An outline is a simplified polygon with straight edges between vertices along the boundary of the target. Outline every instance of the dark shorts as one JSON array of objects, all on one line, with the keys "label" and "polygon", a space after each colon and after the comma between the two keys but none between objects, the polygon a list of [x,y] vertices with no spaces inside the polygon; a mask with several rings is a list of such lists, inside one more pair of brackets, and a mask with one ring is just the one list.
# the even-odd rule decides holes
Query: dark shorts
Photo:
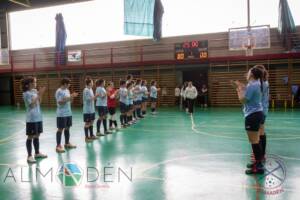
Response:
[{"label": "dark shorts", "polygon": [[34,135],[39,134],[43,132],[43,123],[41,122],[27,122],[26,125],[26,135]]},{"label": "dark shorts", "polygon": [[122,113],[126,113],[127,111],[127,107],[129,107],[125,104],[121,102],[120,103],[120,112]]},{"label": "dark shorts", "polygon": [[150,102],[157,102],[157,98],[150,97]]},{"label": "dark shorts", "polygon": [[83,116],[84,123],[85,122],[91,122],[95,120],[95,113],[85,113]]},{"label": "dark shorts", "polygon": [[130,111],[130,110],[134,109],[134,105],[133,104],[129,104],[128,107],[128,111]]},{"label": "dark shorts", "polygon": [[263,120],[263,112],[256,112],[251,114],[245,118],[245,129],[248,131],[258,131]]},{"label": "dark shorts", "polygon": [[108,107],[108,111],[110,115],[114,115],[116,112],[116,108],[114,107]]},{"label": "dark shorts", "polygon": [[148,100],[148,98],[143,97],[142,99],[142,103],[149,101]]},{"label": "dark shorts", "polygon": [[264,114],[263,113],[263,118],[261,122],[262,126],[263,124],[264,126],[265,122],[267,116]]},{"label": "dark shorts", "polygon": [[70,117],[57,117],[57,128],[61,129],[68,128],[72,126],[72,116],[68,116]]},{"label": "dark shorts", "polygon": [[108,113],[108,108],[105,106],[97,106],[98,114],[100,117],[103,116],[107,115]]},{"label": "dark shorts", "polygon": [[134,105],[141,105],[142,101],[143,100],[136,100],[138,101],[134,101]]}]

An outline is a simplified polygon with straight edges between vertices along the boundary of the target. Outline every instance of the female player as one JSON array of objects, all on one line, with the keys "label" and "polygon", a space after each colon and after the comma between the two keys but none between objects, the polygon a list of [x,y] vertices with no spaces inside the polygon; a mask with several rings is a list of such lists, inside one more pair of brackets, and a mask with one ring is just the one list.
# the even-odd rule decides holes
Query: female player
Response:
[{"label": "female player", "polygon": [[160,88],[157,88],[156,85],[156,81],[152,80],[151,82],[150,93],[151,109],[151,114],[156,115],[154,114],[158,114],[156,112],[157,96],[157,92],[160,91]]},{"label": "female player", "polygon": [[260,140],[260,144],[262,148],[262,159],[265,160],[266,146],[266,142],[267,140],[265,132],[265,121],[267,117],[268,113],[269,103],[269,84],[268,79],[269,75],[268,72],[263,65],[257,65],[253,67],[255,67],[259,69],[263,72],[263,89],[262,98],[263,114],[264,114],[262,122],[259,130]]},{"label": "female player", "polygon": [[143,95],[141,89],[141,81],[139,78],[136,82],[136,84],[133,91],[134,91],[134,95],[135,99],[134,100],[136,113],[136,117],[139,118],[144,118],[141,113],[142,96]]},{"label": "female player", "polygon": [[142,115],[146,115],[147,107],[148,95],[147,82],[146,80],[142,80],[141,86],[142,98],[142,108],[141,106],[142,111]]},{"label": "female player", "polygon": [[[40,105],[42,101],[42,97],[45,91],[45,87],[40,88],[38,92],[36,89],[36,78],[32,77],[27,77],[29,78],[26,78],[21,81],[23,93],[23,97],[26,109],[26,132],[27,138],[26,143],[26,147],[28,155],[27,160],[28,163],[34,163],[37,161],[34,159],[42,158],[47,158],[47,155],[43,154],[39,151],[39,137],[42,132],[43,132],[42,111],[41,113]],[[35,151],[35,158],[32,155],[32,141]]]},{"label": "female player", "polygon": [[63,78],[61,81],[61,87],[57,89],[55,96],[57,105],[57,126],[56,141],[57,143],[56,150],[58,153],[62,153],[66,151],[64,149],[61,145],[61,141],[62,133],[64,130],[65,139],[65,143],[64,148],[69,149],[76,148],[76,146],[70,143],[70,128],[72,125],[72,118],[71,103],[73,99],[79,95],[75,92],[71,94],[70,93],[69,89],[70,85],[70,79],[68,78]]},{"label": "female player", "polygon": [[120,82],[119,96],[120,96],[119,102],[120,100],[120,112],[121,112],[120,116],[120,120],[121,126],[122,128],[126,128],[127,124],[127,113],[128,97],[128,91],[126,87],[126,81],[122,80]]},{"label": "female player", "polygon": [[114,88],[114,84],[111,80],[111,82],[109,82],[106,90],[107,90],[108,109],[108,111],[110,116],[109,121],[109,130],[118,130],[118,125],[115,117],[116,109],[116,99],[118,92],[118,90]]},{"label": "female player", "polygon": [[[107,94],[105,88],[104,89],[105,84],[105,80],[101,79],[98,79],[96,83],[97,88],[96,89],[97,100],[96,101],[96,106],[98,110],[98,115],[99,117],[97,121],[97,136],[103,136],[106,134],[112,133],[111,132],[107,130],[107,116],[108,112],[107,101]],[[101,122],[102,122],[104,130],[104,134],[103,135],[100,131],[101,126]]]},{"label": "female player", "polygon": [[245,171],[246,174],[263,174],[264,172],[262,161],[262,151],[261,147],[259,143],[259,130],[261,123],[263,119],[263,108],[261,102],[262,98],[263,86],[263,72],[259,69],[254,67],[249,70],[247,77],[248,82],[247,87],[238,81],[234,82],[239,99],[242,104],[244,104],[245,130],[246,129],[249,141],[251,143],[253,152],[255,157],[255,162],[247,165],[247,168],[251,168]]},{"label": "female player", "polygon": [[85,136],[85,140],[86,142],[90,142],[93,140],[97,139],[93,132],[93,125],[95,118],[95,99],[97,98],[97,94],[95,97],[93,90],[93,79],[92,81],[91,77],[86,77],[85,82],[86,86],[83,91],[83,117],[85,124],[84,128]]},{"label": "female player", "polygon": [[127,105],[128,103],[127,116],[127,122],[130,126],[131,125],[135,123],[135,121],[133,121],[133,113],[134,109],[133,100],[134,97],[133,96],[134,92],[133,94],[133,83],[131,82],[127,84],[128,97],[127,98],[128,102]]},{"label": "female player", "polygon": [[194,108],[195,99],[197,98],[198,94],[197,90],[193,85],[191,81],[189,83],[188,81],[188,86],[186,87],[184,97],[185,95],[188,107],[188,112],[191,114],[193,114]]}]

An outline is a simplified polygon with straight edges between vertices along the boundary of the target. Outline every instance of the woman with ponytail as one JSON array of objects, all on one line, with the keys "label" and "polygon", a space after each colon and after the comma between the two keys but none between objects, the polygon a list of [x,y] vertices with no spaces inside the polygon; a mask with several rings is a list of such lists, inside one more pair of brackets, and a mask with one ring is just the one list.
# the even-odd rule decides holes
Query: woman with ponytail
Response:
[{"label": "woman with ponytail", "polygon": [[259,131],[260,139],[260,144],[262,149],[262,153],[263,153],[262,159],[265,160],[266,146],[267,140],[265,132],[265,121],[268,113],[269,105],[269,84],[268,79],[269,75],[268,72],[263,65],[257,65],[253,67],[260,69],[263,73],[263,88],[262,97],[263,115],[264,113],[263,118]]},{"label": "woman with ponytail", "polygon": [[254,67],[249,70],[247,77],[248,82],[247,87],[238,81],[233,82],[236,87],[237,92],[239,100],[244,106],[243,110],[245,119],[245,127],[248,137],[249,141],[251,144],[252,148],[255,158],[255,162],[246,165],[248,169],[244,172],[247,174],[264,174],[264,168],[262,163],[263,153],[260,143],[260,139],[259,131],[263,118],[262,96],[263,90],[263,71],[255,67]]},{"label": "woman with ponytail", "polygon": [[[45,158],[48,156],[46,155],[41,153],[39,150],[40,143],[39,142],[39,137],[43,130],[42,115],[40,105],[42,101],[42,97],[44,93],[46,88],[44,87],[40,88],[39,91],[36,88],[37,83],[36,78],[32,77],[28,77],[26,78],[25,78],[21,81],[23,93],[23,97],[26,109],[26,136],[27,134],[26,146],[28,155],[27,160],[28,163],[36,163],[36,159],[40,159]],[[32,142],[34,147],[35,152],[35,156],[33,158],[32,153]]]}]

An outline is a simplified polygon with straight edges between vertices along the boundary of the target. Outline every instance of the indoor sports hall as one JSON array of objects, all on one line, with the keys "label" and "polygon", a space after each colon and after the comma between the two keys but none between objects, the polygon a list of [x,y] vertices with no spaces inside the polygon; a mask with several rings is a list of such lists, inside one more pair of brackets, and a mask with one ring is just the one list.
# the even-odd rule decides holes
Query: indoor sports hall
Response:
[{"label": "indoor sports hall", "polygon": [[300,198],[300,15],[300,3],[296,0],[229,0],[225,1],[167,0],[115,0],[111,1],[97,0],[6,0],[0,2],[0,168],[0,200],[24,199],[41,200],[121,199],[130,200],[224,199],[241,200],[292,200]]}]

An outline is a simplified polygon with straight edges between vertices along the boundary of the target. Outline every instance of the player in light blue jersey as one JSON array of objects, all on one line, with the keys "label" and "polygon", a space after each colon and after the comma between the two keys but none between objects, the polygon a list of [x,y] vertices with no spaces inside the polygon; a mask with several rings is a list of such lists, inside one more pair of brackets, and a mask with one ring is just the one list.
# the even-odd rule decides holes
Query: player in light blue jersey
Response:
[{"label": "player in light blue jersey", "polygon": [[128,125],[127,122],[128,103],[128,91],[126,87],[126,81],[122,80],[120,82],[119,94],[120,108],[121,115],[120,113],[120,119],[121,127],[124,128]]},{"label": "player in light blue jersey", "polygon": [[159,90],[160,92],[160,88],[157,88],[156,85],[156,81],[152,80],[151,82],[150,93],[151,110],[151,114],[156,114],[156,108],[158,93]]},{"label": "player in light blue jersey", "polygon": [[[36,78],[32,77],[27,77],[29,78],[25,78],[21,81],[23,93],[23,99],[25,104],[26,110],[26,132],[27,138],[26,143],[26,147],[28,155],[27,160],[28,163],[35,163],[37,159],[42,158],[46,158],[47,156],[48,155],[42,154],[39,150],[39,137],[43,130],[42,114],[41,110],[40,105],[42,101],[42,97],[45,91],[45,87],[40,88],[38,92],[36,89]],[[35,155],[33,158],[32,153],[32,142],[35,150]]]},{"label": "player in light blue jersey", "polygon": [[65,145],[63,146],[67,149],[77,148],[76,147],[76,145],[71,144],[70,141],[70,128],[72,125],[72,116],[71,103],[78,95],[79,94],[75,92],[71,94],[69,90],[70,84],[70,79],[68,78],[63,78],[61,81],[61,87],[57,89],[55,95],[57,106],[57,127],[56,140],[57,144],[56,146],[56,150],[58,153],[62,153],[66,151],[64,149],[61,145],[61,141],[62,133],[64,130],[65,141]]},{"label": "player in light blue jersey", "polygon": [[84,129],[85,135],[85,141],[87,142],[91,142],[96,139],[99,138],[93,134],[93,125],[95,118],[95,100],[97,97],[97,95],[94,95],[93,88],[93,79],[92,81],[91,77],[86,77],[85,82],[86,86],[83,91],[83,119],[85,123]]},{"label": "player in light blue jersey", "polygon": [[127,124],[130,125],[134,124],[135,122],[135,120],[133,120],[133,114],[134,108],[133,101],[134,97],[133,86],[133,82],[131,82],[127,84],[128,100],[127,119]]},{"label": "player in light blue jersey", "polygon": [[148,96],[149,94],[147,87],[147,82],[146,80],[142,80],[141,86],[142,98],[142,115],[146,115],[147,107]]},{"label": "player in light blue jersey", "polygon": [[255,162],[247,165],[248,169],[244,172],[247,174],[264,174],[264,167],[262,163],[262,158],[263,154],[262,149],[260,143],[260,139],[259,131],[261,124],[263,120],[263,109],[261,101],[262,101],[263,83],[263,72],[259,69],[254,67],[249,70],[247,77],[248,82],[247,87],[238,81],[234,82],[238,96],[240,101],[244,106],[245,128],[246,129],[249,141],[251,144],[252,148],[255,158]]},{"label": "player in light blue jersey", "polygon": [[141,88],[141,81],[139,78],[136,82],[135,86],[134,87],[134,103],[135,107],[134,105],[136,112],[136,117],[139,118],[144,118],[141,113],[142,98],[143,96]]},{"label": "player in light blue jersey", "polygon": [[[107,97],[107,93],[105,87],[105,80],[103,79],[98,79],[96,83],[97,88],[96,89],[96,93],[97,97],[96,102],[96,106],[98,111],[98,115],[99,117],[97,121],[97,136],[104,136],[105,134],[109,134],[113,132],[107,130],[107,118],[108,110]],[[103,124],[104,134],[101,133],[101,123]]]},{"label": "player in light blue jersey", "polygon": [[260,137],[260,144],[262,148],[262,155],[263,153],[262,159],[265,160],[266,147],[267,139],[265,132],[265,121],[267,117],[269,108],[269,84],[268,79],[269,75],[268,72],[263,65],[257,65],[253,67],[255,67],[263,71],[263,87],[262,100],[263,114],[264,114],[259,131]]}]

